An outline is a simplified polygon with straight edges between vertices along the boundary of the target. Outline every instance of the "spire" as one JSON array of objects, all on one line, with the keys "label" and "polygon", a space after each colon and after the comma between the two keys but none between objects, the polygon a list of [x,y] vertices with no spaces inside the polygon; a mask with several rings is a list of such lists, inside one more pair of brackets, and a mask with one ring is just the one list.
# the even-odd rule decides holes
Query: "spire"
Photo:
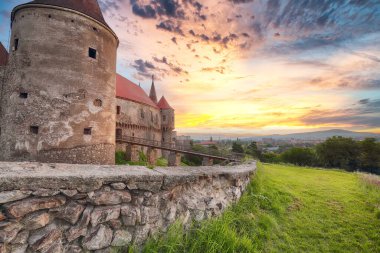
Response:
[{"label": "spire", "polygon": [[152,83],[150,91],[150,95],[149,96],[152,101],[157,104],[157,99],[155,87],[154,82],[154,75],[152,75]]}]

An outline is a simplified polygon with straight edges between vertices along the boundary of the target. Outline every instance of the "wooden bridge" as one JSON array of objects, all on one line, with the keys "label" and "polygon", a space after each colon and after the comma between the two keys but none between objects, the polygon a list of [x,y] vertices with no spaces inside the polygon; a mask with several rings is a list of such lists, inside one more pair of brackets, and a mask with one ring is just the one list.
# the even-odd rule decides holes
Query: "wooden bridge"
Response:
[{"label": "wooden bridge", "polygon": [[[158,149],[168,151],[170,151],[174,161],[172,163],[169,155],[169,165],[179,165],[180,158],[180,154],[184,154],[198,156],[204,158],[203,165],[212,165],[213,160],[221,160],[227,162],[241,162],[237,155],[233,156],[222,156],[211,154],[202,153],[188,150],[178,147],[173,143],[164,142],[145,139],[136,137],[121,135],[116,135],[116,142],[121,144],[125,143],[130,145],[131,147],[136,146],[142,146],[147,147],[151,149]],[[179,156],[179,161],[177,160]]]}]

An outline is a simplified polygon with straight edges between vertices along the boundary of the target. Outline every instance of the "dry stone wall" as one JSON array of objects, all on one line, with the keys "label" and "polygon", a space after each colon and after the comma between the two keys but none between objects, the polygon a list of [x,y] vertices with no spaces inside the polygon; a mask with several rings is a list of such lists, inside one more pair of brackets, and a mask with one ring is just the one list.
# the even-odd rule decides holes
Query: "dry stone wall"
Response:
[{"label": "dry stone wall", "polygon": [[29,163],[10,163],[0,162],[0,253],[11,252],[15,253],[26,252],[110,252],[113,247],[127,246],[133,243],[140,245],[151,235],[160,231],[164,231],[177,219],[188,225],[192,220],[200,221],[218,215],[232,203],[238,200],[245,189],[256,167],[255,163],[236,166],[188,167],[157,168],[152,170],[144,167],[133,166],[81,165]]}]

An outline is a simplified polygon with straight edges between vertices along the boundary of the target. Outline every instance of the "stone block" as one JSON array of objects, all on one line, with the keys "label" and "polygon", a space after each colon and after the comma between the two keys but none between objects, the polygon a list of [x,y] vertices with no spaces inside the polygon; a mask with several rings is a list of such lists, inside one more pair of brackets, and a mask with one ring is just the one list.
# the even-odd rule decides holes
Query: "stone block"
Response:
[{"label": "stone block", "polygon": [[28,244],[15,244],[10,246],[11,250],[10,252],[13,253],[25,253],[28,247]]},{"label": "stone block", "polygon": [[5,225],[5,226],[1,228],[0,233],[0,243],[8,243],[15,239],[19,231],[23,229],[23,225],[21,223],[14,221],[15,222],[10,222]]},{"label": "stone block", "polygon": [[116,230],[114,234],[114,238],[111,244],[112,246],[119,247],[128,245],[132,240],[132,234],[129,232],[125,230]]},{"label": "stone block", "polygon": [[24,216],[29,213],[40,210],[45,209],[55,208],[61,206],[66,203],[66,198],[62,196],[56,196],[52,197],[38,197],[30,198],[23,200],[22,200],[5,205],[5,208],[8,214],[12,217],[16,218],[20,218]]},{"label": "stone block", "polygon": [[150,232],[150,226],[146,225],[142,226],[137,226],[135,232],[134,236],[134,240],[133,240],[137,245],[141,245],[148,237]]},{"label": "stone block", "polygon": [[77,222],[85,207],[84,206],[79,204],[74,201],[70,201],[70,202],[66,204],[66,205],[59,208],[58,207],[57,218],[58,218],[62,219],[74,225]]},{"label": "stone block", "polygon": [[0,222],[6,220],[6,217],[3,212],[0,211]]},{"label": "stone block", "polygon": [[110,246],[111,242],[112,242],[113,234],[112,230],[108,227],[104,225],[100,224],[95,230],[95,232],[91,233],[87,233],[86,237],[84,239],[82,244],[85,249],[90,250],[96,250],[105,248],[109,246]]},{"label": "stone block", "polygon": [[76,225],[70,228],[66,233],[66,239],[70,242],[76,239],[81,236],[85,236],[87,232],[87,228],[90,221],[91,216],[91,212],[95,208],[91,206],[87,206],[85,210],[83,212],[82,216]]},{"label": "stone block", "polygon": [[113,183],[111,184],[112,188],[116,189],[117,190],[122,190],[126,188],[126,184],[122,183],[123,182],[119,182],[117,183]]},{"label": "stone block", "polygon": [[21,222],[26,230],[33,230],[41,228],[45,226],[50,223],[51,219],[51,217],[49,213],[44,211],[39,211],[41,212],[36,212],[26,216],[26,217],[23,218]]},{"label": "stone block", "polygon": [[17,235],[15,239],[11,241],[11,244],[26,244],[29,236],[29,231],[27,230],[23,230],[25,231],[20,231]]},{"label": "stone block", "polygon": [[123,205],[121,208],[121,214],[124,226],[134,226],[141,223],[141,212],[139,207],[128,205]]},{"label": "stone block", "polygon": [[161,216],[159,209],[154,207],[150,207],[142,206],[141,209],[141,224],[153,223],[158,221],[160,218],[160,214]]},{"label": "stone block", "polygon": [[97,226],[98,224],[106,222],[112,220],[118,219],[120,215],[120,205],[115,205],[117,206],[105,206],[95,207],[91,215],[91,223],[93,227]]},{"label": "stone block", "polygon": [[35,242],[35,243],[31,245],[31,249],[32,249],[35,251],[47,252],[53,247],[55,248],[57,243],[60,243],[62,235],[61,230],[57,229],[53,229],[39,240]]},{"label": "stone block", "polygon": [[78,192],[78,191],[74,189],[75,190],[66,189],[68,190],[61,190],[62,194],[63,194],[68,197],[72,197],[76,195]]},{"label": "stone block", "polygon": [[0,204],[2,204],[19,200],[23,199],[29,196],[33,192],[29,191],[13,190],[15,191],[6,191],[0,192]]},{"label": "stone block", "polygon": [[120,191],[112,190],[110,191],[98,191],[94,193],[91,197],[89,196],[93,204],[98,205],[114,205],[122,203],[127,203],[131,201],[131,196],[129,192],[127,191]]}]

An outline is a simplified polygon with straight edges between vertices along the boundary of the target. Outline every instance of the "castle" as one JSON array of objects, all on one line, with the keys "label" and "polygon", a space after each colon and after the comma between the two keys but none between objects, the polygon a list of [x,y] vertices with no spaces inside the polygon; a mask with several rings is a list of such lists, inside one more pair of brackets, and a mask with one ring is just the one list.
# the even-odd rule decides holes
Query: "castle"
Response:
[{"label": "castle", "polygon": [[122,135],[174,144],[176,135],[174,128],[174,110],[163,96],[158,102],[153,80],[149,96],[136,84],[116,73],[116,57],[119,41],[117,36],[105,21],[97,0],[36,0],[17,6],[13,10],[11,16],[11,32],[9,52],[0,44],[0,160],[104,164],[115,164],[115,148],[123,150],[127,147],[115,143],[115,135]]}]

